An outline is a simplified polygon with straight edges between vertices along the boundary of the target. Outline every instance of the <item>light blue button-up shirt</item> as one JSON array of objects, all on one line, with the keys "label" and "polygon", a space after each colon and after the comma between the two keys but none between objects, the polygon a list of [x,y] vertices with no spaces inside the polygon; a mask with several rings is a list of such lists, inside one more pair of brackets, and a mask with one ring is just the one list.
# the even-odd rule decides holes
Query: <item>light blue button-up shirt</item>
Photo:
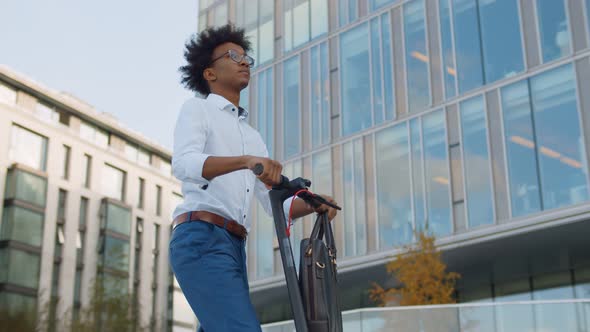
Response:
[{"label": "light blue button-up shirt", "polygon": [[[249,230],[251,223],[249,219],[251,202],[254,193],[268,215],[272,215],[271,207],[267,187],[249,170],[240,170],[216,177],[209,181],[202,176],[204,162],[210,156],[236,156],[249,155],[263,157],[268,157],[267,148],[259,133],[246,122],[248,112],[234,105],[223,97],[215,94],[210,94],[206,99],[192,98],[185,102],[180,111],[174,132],[174,141],[172,161],[173,175],[182,182],[182,192],[185,200],[177,206],[173,214],[174,218],[183,213],[191,211],[205,210],[239,222]],[[287,199],[284,204],[285,214],[289,211],[291,199]]]}]

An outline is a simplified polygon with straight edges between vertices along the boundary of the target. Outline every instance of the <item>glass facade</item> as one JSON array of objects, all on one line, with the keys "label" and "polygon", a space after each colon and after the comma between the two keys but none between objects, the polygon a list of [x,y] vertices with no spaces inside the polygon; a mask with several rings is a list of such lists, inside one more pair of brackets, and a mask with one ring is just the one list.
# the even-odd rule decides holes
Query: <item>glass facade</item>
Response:
[{"label": "glass facade", "polygon": [[576,96],[576,85],[572,66],[567,64],[534,77],[527,81],[522,81],[509,86],[502,90],[505,135],[513,217],[542,210],[555,208],[579,203],[588,200],[588,172],[583,160],[585,160],[584,147],[580,125],[580,118]]},{"label": "glass facade", "polygon": [[[584,94],[588,69],[590,25],[588,1],[452,0],[345,0],[333,1],[291,0],[273,4],[273,57],[252,72],[253,86],[243,93],[254,116],[252,121],[269,147],[270,154],[286,162],[284,172],[292,177],[309,176],[315,192],[333,193],[344,207],[336,230],[343,260],[401,247],[414,241],[414,231],[426,230],[444,242],[494,231],[501,224],[508,229],[522,218],[529,222],[546,217],[542,211],[553,210],[557,213],[576,211],[589,201],[588,176],[587,98]],[[256,242],[250,244],[256,264],[254,269],[257,281],[277,275],[280,263],[271,220],[257,207]],[[497,317],[522,317],[523,330],[536,322],[537,308],[458,308],[461,319],[479,319],[482,325],[499,324]],[[500,281],[496,293],[486,290],[487,298],[536,300],[532,293],[522,294],[519,281]],[[246,8],[245,2],[236,10],[236,22],[243,20],[246,31],[259,27],[260,0]],[[308,226],[296,222],[291,232],[296,258],[299,242]],[[481,293],[465,291],[460,300],[482,299]],[[258,46],[259,31],[250,35]]]}]

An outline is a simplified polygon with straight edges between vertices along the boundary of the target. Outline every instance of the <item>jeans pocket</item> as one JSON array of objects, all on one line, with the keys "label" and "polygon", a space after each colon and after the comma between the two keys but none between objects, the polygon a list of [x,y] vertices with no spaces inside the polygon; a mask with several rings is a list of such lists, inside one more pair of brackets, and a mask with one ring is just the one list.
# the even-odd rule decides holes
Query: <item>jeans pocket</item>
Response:
[{"label": "jeans pocket", "polygon": [[172,264],[180,263],[198,260],[205,253],[215,240],[215,236],[214,231],[215,225],[209,223],[198,221],[190,221],[176,227],[169,244],[170,260]]}]

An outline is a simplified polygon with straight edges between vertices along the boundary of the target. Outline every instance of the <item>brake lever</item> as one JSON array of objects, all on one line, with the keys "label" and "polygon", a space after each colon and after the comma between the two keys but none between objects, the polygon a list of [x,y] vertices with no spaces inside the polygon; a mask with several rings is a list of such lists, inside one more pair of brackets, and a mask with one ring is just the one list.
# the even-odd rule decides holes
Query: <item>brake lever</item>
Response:
[{"label": "brake lever", "polygon": [[340,207],[335,204],[328,201],[321,196],[312,193],[308,191],[304,191],[300,193],[299,192],[298,196],[315,207],[318,207],[323,204],[327,205],[333,208],[338,210],[342,210],[341,207]]}]

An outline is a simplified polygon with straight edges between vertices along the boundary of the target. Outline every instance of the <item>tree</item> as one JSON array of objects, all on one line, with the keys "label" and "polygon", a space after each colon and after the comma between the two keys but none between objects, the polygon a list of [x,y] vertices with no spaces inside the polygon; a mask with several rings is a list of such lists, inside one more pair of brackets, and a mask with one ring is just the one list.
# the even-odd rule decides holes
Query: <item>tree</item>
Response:
[{"label": "tree", "polygon": [[374,282],[369,290],[369,298],[380,306],[386,306],[396,302],[402,305],[421,305],[455,303],[454,294],[456,281],[461,277],[458,273],[446,271],[446,266],[441,259],[441,253],[434,244],[435,238],[422,232],[417,233],[418,243],[404,247],[404,251],[386,266],[387,273],[399,282],[400,286],[386,289]]}]

